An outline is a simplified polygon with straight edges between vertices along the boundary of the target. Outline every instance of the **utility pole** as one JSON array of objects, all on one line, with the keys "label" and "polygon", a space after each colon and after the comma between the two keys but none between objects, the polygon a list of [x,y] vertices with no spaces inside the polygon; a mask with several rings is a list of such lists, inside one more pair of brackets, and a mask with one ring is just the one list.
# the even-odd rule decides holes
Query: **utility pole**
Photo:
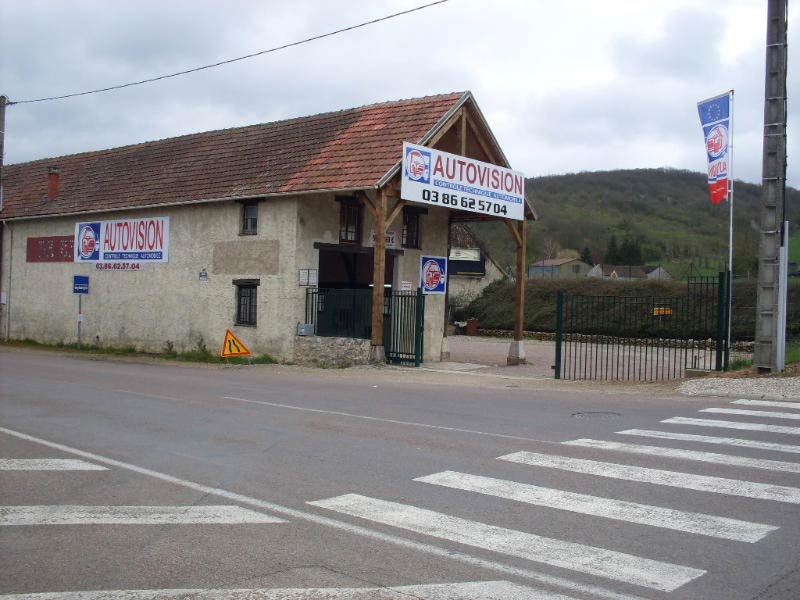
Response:
[{"label": "utility pole", "polygon": [[7,97],[4,95],[0,95],[0,211],[2,210],[4,202],[3,193],[3,167],[4,145],[5,123],[5,114],[7,102]]},{"label": "utility pole", "polygon": [[782,370],[780,340],[785,339],[785,332],[779,331],[782,318],[780,309],[786,284],[781,281],[779,259],[783,245],[789,242],[783,236],[785,207],[787,98],[787,22],[788,0],[768,0],[763,158],[762,193],[755,343],[753,364],[761,371]]}]

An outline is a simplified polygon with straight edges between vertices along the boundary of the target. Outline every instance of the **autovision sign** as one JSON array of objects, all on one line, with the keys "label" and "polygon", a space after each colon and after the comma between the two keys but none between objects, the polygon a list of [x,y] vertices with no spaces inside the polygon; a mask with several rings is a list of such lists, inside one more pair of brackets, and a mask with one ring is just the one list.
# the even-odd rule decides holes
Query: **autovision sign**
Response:
[{"label": "autovision sign", "polygon": [[405,200],[503,218],[524,220],[524,175],[519,172],[488,163],[404,142],[401,175],[401,198]]},{"label": "autovision sign", "polygon": [[75,227],[74,261],[79,263],[115,261],[156,262],[168,262],[169,246],[169,216],[158,218],[141,218],[121,220],[77,223]]}]

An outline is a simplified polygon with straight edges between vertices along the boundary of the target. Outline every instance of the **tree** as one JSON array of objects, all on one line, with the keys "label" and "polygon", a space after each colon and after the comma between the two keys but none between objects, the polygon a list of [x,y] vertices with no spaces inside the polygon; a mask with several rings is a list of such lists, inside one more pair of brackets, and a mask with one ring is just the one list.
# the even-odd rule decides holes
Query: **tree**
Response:
[{"label": "tree", "polygon": [[593,266],[594,264],[591,251],[589,247],[584,247],[580,255],[580,260],[583,262]]},{"label": "tree", "polygon": [[642,265],[642,258],[641,247],[639,241],[629,236],[626,236],[621,245],[618,252],[619,263],[625,265]]},{"label": "tree", "polygon": [[613,233],[609,239],[607,247],[606,254],[603,261],[607,264],[619,264],[620,260],[618,243],[615,235]]}]

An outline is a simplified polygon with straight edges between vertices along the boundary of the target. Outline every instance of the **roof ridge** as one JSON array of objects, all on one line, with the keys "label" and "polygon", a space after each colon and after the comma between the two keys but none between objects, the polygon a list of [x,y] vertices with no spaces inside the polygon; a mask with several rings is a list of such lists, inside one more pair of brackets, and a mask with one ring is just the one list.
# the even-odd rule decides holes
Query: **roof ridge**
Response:
[{"label": "roof ridge", "polygon": [[333,115],[415,101],[440,99],[451,96],[463,97],[468,91],[435,94],[379,102],[335,110],[259,123],[255,123],[196,132],[161,138],[106,148],[40,158],[29,161],[4,164],[5,169],[13,167],[76,157],[81,157],[121,150],[134,148],[162,142],[209,134],[230,133],[238,130],[255,129],[259,127],[289,123],[301,120],[310,120],[321,117],[325,117]]}]

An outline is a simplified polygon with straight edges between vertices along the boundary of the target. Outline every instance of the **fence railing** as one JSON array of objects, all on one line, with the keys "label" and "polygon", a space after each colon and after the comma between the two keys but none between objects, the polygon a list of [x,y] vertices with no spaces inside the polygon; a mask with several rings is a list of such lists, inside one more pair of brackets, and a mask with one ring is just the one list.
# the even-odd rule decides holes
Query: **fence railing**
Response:
[{"label": "fence railing", "polygon": [[722,370],[729,355],[726,348],[727,326],[727,291],[725,274],[721,273],[719,278],[697,278],[689,283],[688,296],[672,297],[629,297],[568,295],[559,291],[557,302],[555,377],[567,379],[642,380],[682,378],[686,369]]},{"label": "fence railing", "polygon": [[326,337],[339,337],[363,339],[370,339],[371,333],[372,289],[324,289],[308,288],[306,292],[305,322],[314,325],[314,333],[319,336]]}]

